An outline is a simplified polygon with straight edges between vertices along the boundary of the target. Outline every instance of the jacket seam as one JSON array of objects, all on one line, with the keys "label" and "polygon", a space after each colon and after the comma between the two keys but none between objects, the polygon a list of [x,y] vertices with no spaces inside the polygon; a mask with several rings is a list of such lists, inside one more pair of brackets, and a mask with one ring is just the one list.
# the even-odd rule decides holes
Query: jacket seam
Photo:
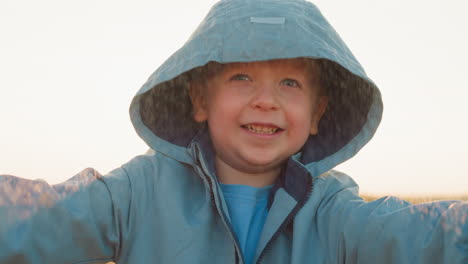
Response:
[{"label": "jacket seam", "polygon": [[105,259],[100,259],[88,260],[76,262],[73,262],[73,264],[89,264],[87,263],[91,264],[93,263],[107,261],[105,262],[114,261],[116,260],[111,258],[107,258]]},{"label": "jacket seam", "polygon": [[[116,261],[120,258],[120,254],[122,250],[122,236],[121,231],[119,227],[119,224],[115,202],[113,193],[106,182],[103,176],[100,179],[104,184],[109,193],[111,199],[112,207],[112,215],[114,224],[113,225],[114,230],[117,235],[118,239],[118,245],[114,249],[114,253],[112,258],[103,259],[89,260],[78,262],[75,264],[80,264],[93,263],[97,261]],[[129,183],[130,197],[128,213],[129,216],[132,207],[133,197],[132,198],[133,192],[132,183],[127,171],[125,168],[121,167],[122,171],[124,172],[127,179]]]},{"label": "jacket seam", "polygon": [[[123,167],[121,167],[125,174],[128,180],[129,184],[129,190],[130,194],[129,195],[130,199],[128,209],[127,219],[128,223],[128,228],[127,233],[131,233],[131,230],[132,226],[130,223],[131,219],[130,218],[132,213],[133,207],[134,198],[133,195],[133,184],[130,176],[127,170],[122,166]],[[116,253],[113,260],[118,261],[120,258],[120,253],[122,252],[123,238],[123,237],[119,230],[119,249],[118,254]]]}]

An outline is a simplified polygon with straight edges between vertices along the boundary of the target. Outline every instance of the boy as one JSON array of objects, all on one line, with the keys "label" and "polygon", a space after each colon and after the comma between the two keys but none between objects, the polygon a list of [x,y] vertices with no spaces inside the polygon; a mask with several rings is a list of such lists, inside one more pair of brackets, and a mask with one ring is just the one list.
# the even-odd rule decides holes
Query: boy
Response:
[{"label": "boy", "polygon": [[114,261],[118,263],[455,263],[468,263],[468,204],[458,202],[442,202],[415,206],[392,197],[367,203],[357,195],[357,185],[347,176],[331,169],[354,155],[370,140],[380,121],[382,111],[381,94],[331,27],[312,4],[298,0],[224,0],[215,5],[189,41],[157,70],[136,95],[130,107],[131,118],[137,132],[153,150],[102,177],[90,168],[62,184],[50,186],[41,181],[27,181],[11,176],[0,177],[0,263],[84,263]]}]

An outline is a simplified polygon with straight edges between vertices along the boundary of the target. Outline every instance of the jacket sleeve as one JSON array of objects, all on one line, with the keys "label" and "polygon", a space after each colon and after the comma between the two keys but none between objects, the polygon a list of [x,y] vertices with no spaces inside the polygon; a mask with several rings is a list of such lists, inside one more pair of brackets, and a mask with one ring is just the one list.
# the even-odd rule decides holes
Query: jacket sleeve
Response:
[{"label": "jacket sleeve", "polygon": [[92,169],[87,169],[63,183],[52,186],[41,180],[29,180],[7,175],[0,175],[0,263],[4,264],[45,263],[49,264],[107,262],[118,258],[123,234],[128,221],[131,199],[131,193],[129,179],[123,169],[117,169],[105,176],[100,175]]},{"label": "jacket sleeve", "polygon": [[347,176],[340,173],[331,173],[335,175],[326,180],[323,202],[318,209],[318,226],[323,228],[319,229],[319,235],[328,250],[328,259],[333,263],[367,263],[396,264],[437,264],[443,263],[450,264],[468,264],[468,203],[459,201],[443,201],[414,205],[394,197],[385,197],[372,202],[365,202],[358,195],[358,186]]}]

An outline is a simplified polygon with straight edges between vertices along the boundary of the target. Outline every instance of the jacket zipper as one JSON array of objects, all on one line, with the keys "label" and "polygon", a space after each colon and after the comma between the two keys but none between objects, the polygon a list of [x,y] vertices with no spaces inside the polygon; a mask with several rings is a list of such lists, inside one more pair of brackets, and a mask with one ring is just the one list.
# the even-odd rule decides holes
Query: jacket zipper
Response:
[{"label": "jacket zipper", "polygon": [[[240,263],[239,258],[240,255],[242,260],[244,258],[243,257],[238,244],[234,235],[233,231],[229,225],[227,224],[225,216],[221,208],[220,208],[216,205],[215,196],[213,189],[214,188],[215,188],[211,179],[207,172],[208,171],[205,165],[199,158],[197,152],[197,160],[198,162],[201,166],[201,172],[204,176],[207,179],[210,191],[211,202],[218,212],[223,222],[223,223],[228,230],[232,240],[234,244],[235,254],[235,263],[238,264]],[[220,201],[219,196],[218,199]]]},{"label": "jacket zipper", "polygon": [[225,226],[228,230],[230,234],[232,240],[234,244],[235,252],[235,263],[238,264],[239,264],[239,255],[243,256],[242,255],[236,240],[233,234],[233,232],[230,226],[227,224],[226,219],[222,210],[216,204],[213,189],[211,188],[214,188],[213,184],[209,176],[206,176],[208,180],[208,182],[210,186],[210,192],[213,205],[217,210],[220,215],[223,222]]},{"label": "jacket zipper", "polygon": [[259,256],[256,263],[259,264],[261,263],[265,255],[273,243],[286,228],[291,222],[299,210],[302,208],[309,198],[312,192],[313,188],[313,180],[308,186],[308,188],[306,196],[300,201],[286,218],[280,226],[272,236],[270,240],[269,240]]}]

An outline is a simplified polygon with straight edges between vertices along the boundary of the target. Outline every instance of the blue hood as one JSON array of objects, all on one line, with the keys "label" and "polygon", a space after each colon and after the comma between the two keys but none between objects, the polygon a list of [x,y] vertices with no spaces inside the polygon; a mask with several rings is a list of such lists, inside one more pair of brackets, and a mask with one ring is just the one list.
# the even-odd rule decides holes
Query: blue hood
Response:
[{"label": "blue hood", "polygon": [[314,176],[320,175],[355,155],[373,136],[380,122],[383,108],[380,92],[376,86],[367,76],[359,63],[335,31],[322,15],[316,6],[308,2],[299,0],[223,0],[215,5],[186,43],[155,71],[134,97],[130,107],[131,120],[138,134],[152,149],[181,162],[192,164],[194,160],[186,148],[204,125],[196,123],[192,117],[192,107],[188,92],[188,76],[201,67],[212,61],[221,63],[244,62],[301,57],[320,60],[321,68],[321,83],[326,86],[329,99],[329,105],[319,125],[319,135],[310,136],[298,157]]}]

